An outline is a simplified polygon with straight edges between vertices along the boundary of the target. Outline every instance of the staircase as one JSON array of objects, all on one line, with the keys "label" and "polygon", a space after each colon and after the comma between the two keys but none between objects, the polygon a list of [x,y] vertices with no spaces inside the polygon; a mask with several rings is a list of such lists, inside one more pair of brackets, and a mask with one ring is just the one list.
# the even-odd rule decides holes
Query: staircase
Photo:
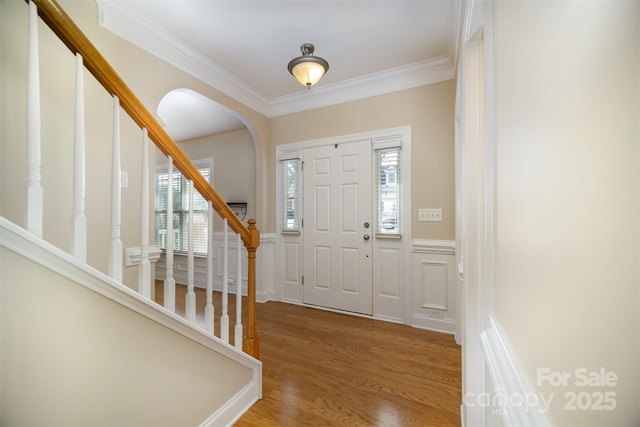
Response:
[{"label": "staircase", "polygon": [[[0,218],[0,273],[1,367],[0,425],[230,425],[261,397],[261,367],[255,315],[256,270],[254,264],[260,236],[252,218],[244,225],[55,0],[32,0],[18,12],[16,2],[2,2],[0,16],[24,15],[24,35],[15,37],[28,39],[26,143],[2,135],[3,157],[17,147],[24,147],[25,157],[15,156],[15,162],[25,162],[23,178],[16,173],[16,183],[26,189],[24,208],[3,205]],[[213,216],[222,218],[224,241],[222,291],[222,307],[213,308],[213,281],[208,279],[204,327],[196,325],[193,261],[193,244],[189,244],[185,319],[175,313],[175,281],[169,268],[174,245],[167,243],[164,308],[153,302],[153,264],[159,252],[148,237],[153,231],[151,151],[155,145],[168,159],[169,166],[179,171],[189,182],[190,199],[196,191],[209,203],[208,227],[210,239],[207,263],[212,270],[213,244]],[[66,104],[48,91],[41,90],[41,79],[49,70],[39,67],[40,57],[52,54],[50,33],[43,38],[38,16],[73,55],[58,59],[75,72],[72,144],[51,145],[47,112]],[[108,125],[85,119],[85,90],[94,91],[100,85],[111,99],[113,115]],[[140,185],[123,193],[121,182],[123,163],[130,167],[132,157],[139,157],[138,170],[129,174]],[[108,158],[94,155],[106,148],[84,136],[104,133],[108,128],[111,141]],[[229,319],[227,301],[230,283],[236,283],[237,319]],[[234,282],[226,242],[234,242],[238,251]],[[246,290],[242,287],[241,245],[246,249]],[[70,200],[67,219],[58,207],[65,199]],[[246,300],[246,325],[240,313],[243,292]],[[134,125],[140,136],[134,143],[128,137]],[[172,221],[167,221],[166,236],[173,236]],[[214,323],[219,321],[220,337],[213,336]],[[14,66],[2,64],[5,77]],[[65,180],[68,176],[69,189],[58,188]],[[107,174],[110,179],[96,182],[96,177]],[[138,266],[124,268],[125,260]],[[23,221],[15,214],[23,209]],[[39,50],[40,41],[46,44],[45,50]],[[85,83],[84,74],[94,77]]]}]

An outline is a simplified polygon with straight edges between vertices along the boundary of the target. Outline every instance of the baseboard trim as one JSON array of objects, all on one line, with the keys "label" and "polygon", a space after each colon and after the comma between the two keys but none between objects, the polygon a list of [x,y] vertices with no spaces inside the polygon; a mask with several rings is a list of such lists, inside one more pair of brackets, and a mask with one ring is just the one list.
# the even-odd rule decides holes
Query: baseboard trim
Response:
[{"label": "baseboard trim", "polygon": [[411,326],[417,328],[450,334],[455,334],[456,324],[454,320],[446,319],[436,319],[428,317],[423,315],[417,314],[413,314],[411,318]]},{"label": "baseboard trim", "polygon": [[238,419],[250,409],[252,405],[256,403],[261,397],[261,387],[257,384],[252,382],[230,399],[209,418],[201,424],[201,427],[226,426],[233,426]]},{"label": "baseboard trim", "polygon": [[[500,402],[523,401],[523,405],[514,405],[508,404],[492,409],[502,416],[502,420],[505,427],[518,426],[544,427],[549,425],[539,405],[531,406],[530,400],[526,399],[527,396],[538,395],[528,385],[524,374],[512,357],[512,352],[497,321],[492,316],[489,320],[489,327],[481,333],[480,339],[488,373],[495,390],[487,388],[487,392],[495,397],[492,401]],[[501,399],[497,398],[499,393]]]},{"label": "baseboard trim", "polygon": [[[447,319],[434,319],[419,315],[413,315],[411,319],[411,324],[406,325],[420,329],[421,329],[450,334],[454,334],[455,330],[455,321]],[[369,315],[357,313],[336,309],[309,304],[294,300],[282,299],[278,302],[311,308],[326,311],[349,315],[357,317],[367,318],[391,323],[402,324],[407,324],[400,319],[388,316],[376,315]]]},{"label": "baseboard trim", "polygon": [[374,319],[391,323],[401,324],[405,324],[404,323],[400,318],[390,316],[380,315],[375,315],[374,313],[373,317]]},{"label": "baseboard trim", "polygon": [[269,289],[265,291],[260,291],[256,292],[256,302],[259,303],[265,303],[269,301],[275,300],[275,291]]}]

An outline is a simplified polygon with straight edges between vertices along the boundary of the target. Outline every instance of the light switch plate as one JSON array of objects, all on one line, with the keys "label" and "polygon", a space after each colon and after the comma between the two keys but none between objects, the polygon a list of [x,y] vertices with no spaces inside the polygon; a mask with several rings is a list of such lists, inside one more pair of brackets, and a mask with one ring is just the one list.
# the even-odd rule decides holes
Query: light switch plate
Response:
[{"label": "light switch plate", "polygon": [[436,209],[418,209],[418,221],[442,221],[442,211],[441,207]]}]

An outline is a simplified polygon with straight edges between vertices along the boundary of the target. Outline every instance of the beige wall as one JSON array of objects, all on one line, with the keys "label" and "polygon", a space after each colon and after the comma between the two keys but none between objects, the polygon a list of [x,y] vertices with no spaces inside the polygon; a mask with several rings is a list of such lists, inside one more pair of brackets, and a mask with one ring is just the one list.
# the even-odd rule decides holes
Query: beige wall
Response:
[{"label": "beige wall", "polygon": [[[46,240],[65,250],[69,250],[72,209],[72,156],[75,60],[63,44],[40,22],[40,48],[42,105],[43,164],[42,168],[45,205],[44,235]],[[26,185],[26,132],[27,6],[24,2],[3,0],[0,4],[1,34],[0,68],[2,97],[1,128],[0,208],[3,216],[20,225],[25,225]],[[189,88],[240,113],[256,140],[255,154],[260,166],[268,152],[269,124],[268,119],[198,80],[131,45],[98,25],[97,8],[95,2],[61,1],[62,6],[133,90],[150,111],[155,112],[158,104],[164,95],[175,88]],[[110,232],[110,177],[112,100],[85,71],[86,107],[87,173],[86,186],[87,190],[86,207],[89,237],[88,260],[91,265],[106,273]],[[129,188],[122,191],[123,205],[122,234],[125,247],[140,246],[139,206],[140,202],[140,151],[141,131],[122,113],[122,166],[129,174]],[[125,268],[124,282],[135,289],[137,281],[137,268]],[[262,206],[258,202],[256,214],[259,228],[265,227]],[[257,187],[256,199],[263,200],[262,187]]]},{"label": "beige wall", "polygon": [[3,266],[0,271],[1,313],[2,370],[0,425],[59,426],[115,425],[120,426],[158,426],[199,425],[250,383],[253,375],[251,369],[125,307],[73,282],[58,274],[3,247],[0,251]]},{"label": "beige wall", "polygon": [[[179,145],[191,160],[214,158],[214,186],[226,202],[248,202],[247,215],[244,222],[251,218],[256,218],[256,188],[255,151],[254,143],[251,135],[247,129],[243,129],[235,131],[180,142]],[[165,156],[158,152],[158,162],[166,164]],[[219,226],[215,228],[220,230]]]},{"label": "beige wall", "polygon": [[[75,61],[69,51],[41,23],[40,28],[40,48],[42,112],[42,180],[44,191],[44,239],[67,251],[70,247],[72,208],[72,184],[74,89]],[[26,97],[27,38],[26,34],[27,12],[26,3],[5,1],[1,3],[2,35],[2,131],[2,215],[17,224],[24,225],[26,216]],[[89,239],[88,262],[105,273],[107,269],[108,245],[110,237],[110,211],[110,162],[104,160],[111,158],[111,121],[113,107],[107,94],[85,72],[87,161],[86,194],[86,210]],[[140,227],[139,220],[126,220],[126,214],[139,218],[140,158],[140,136],[129,121],[123,121],[122,138],[122,150],[123,168],[129,171],[129,189],[123,191],[123,206],[126,212],[123,224],[123,241],[125,246],[139,246]],[[134,286],[136,275],[125,274],[126,283]]]},{"label": "beige wall", "polygon": [[[454,239],[453,166],[453,104],[455,85],[450,81],[330,107],[268,119],[211,87],[133,46],[99,26],[97,22],[97,6],[91,2],[62,1],[62,5],[152,113],[164,95],[175,88],[189,88],[239,113],[252,133],[257,160],[256,211],[257,226],[264,232],[275,232],[274,150],[269,141],[272,137],[278,144],[411,124],[413,135],[413,238]],[[53,226],[61,219],[68,225],[70,216],[70,168],[56,166],[68,162],[71,157],[72,90],[73,58],[63,45],[41,24],[42,67],[48,71],[43,79],[45,152],[43,156],[47,161],[43,168],[48,213],[45,234],[60,247],[68,247],[68,228]],[[2,91],[2,120],[11,126],[2,126],[3,175],[24,179],[27,170],[22,163],[6,159],[25,158],[24,94],[26,90],[26,31],[27,7],[20,2],[2,1]],[[87,183],[87,214],[91,214],[89,226],[95,243],[109,238],[106,215],[109,211],[98,198],[108,193],[109,162],[111,139],[110,120],[103,121],[103,117],[111,117],[111,101],[90,77],[86,75],[87,97],[87,156],[92,174]],[[123,192],[123,204],[126,209],[122,235],[137,236],[139,232],[135,207],[139,200],[137,192],[139,181],[139,135],[135,126],[123,117],[123,168],[129,172],[129,188]],[[14,189],[16,180],[3,179],[2,198],[3,215],[18,223],[23,223],[25,198],[22,190]],[[418,207],[442,207],[445,220],[441,223],[417,223],[416,219]],[[101,270],[106,270],[106,245],[101,243],[89,247],[89,260]],[[135,281],[135,272],[127,275],[129,283]],[[135,241],[126,241],[125,247],[136,245]],[[267,180],[260,180],[263,166]]]},{"label": "beige wall", "polygon": [[[537,392],[555,395],[548,417],[552,425],[604,425],[631,426],[640,423],[639,328],[639,259],[640,79],[640,2],[494,2],[495,44],[496,231],[495,242],[495,314],[534,388],[538,367],[571,374],[567,387],[552,387],[545,382]],[[613,411],[563,411],[567,393],[614,391],[617,408]],[[594,372],[601,368],[618,376],[616,387],[576,387],[575,370],[582,367]]]},{"label": "beige wall", "polygon": [[[454,140],[453,136],[454,116],[455,82],[451,80],[443,82],[342,104],[273,118],[271,126],[271,141],[276,145],[410,125],[412,130],[412,197],[413,239],[454,239],[455,214],[454,197]],[[417,222],[417,208],[442,208],[444,222]],[[270,212],[274,212],[275,195],[274,162],[270,163]]]}]

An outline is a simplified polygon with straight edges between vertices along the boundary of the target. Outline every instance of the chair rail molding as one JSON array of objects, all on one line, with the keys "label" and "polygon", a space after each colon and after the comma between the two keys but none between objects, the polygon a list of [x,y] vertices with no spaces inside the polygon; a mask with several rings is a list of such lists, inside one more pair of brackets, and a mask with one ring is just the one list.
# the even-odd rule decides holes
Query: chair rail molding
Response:
[{"label": "chair rail molding", "polygon": [[414,252],[427,253],[436,253],[448,255],[455,255],[456,247],[454,240],[428,240],[414,239],[412,243]]},{"label": "chair rail molding", "polygon": [[[129,267],[140,264],[141,252],[142,252],[141,247],[134,247],[130,248],[126,248],[125,257],[125,266]],[[153,263],[157,262],[161,255],[162,251],[155,245],[150,245],[148,251],[149,249],[149,262]]]}]

